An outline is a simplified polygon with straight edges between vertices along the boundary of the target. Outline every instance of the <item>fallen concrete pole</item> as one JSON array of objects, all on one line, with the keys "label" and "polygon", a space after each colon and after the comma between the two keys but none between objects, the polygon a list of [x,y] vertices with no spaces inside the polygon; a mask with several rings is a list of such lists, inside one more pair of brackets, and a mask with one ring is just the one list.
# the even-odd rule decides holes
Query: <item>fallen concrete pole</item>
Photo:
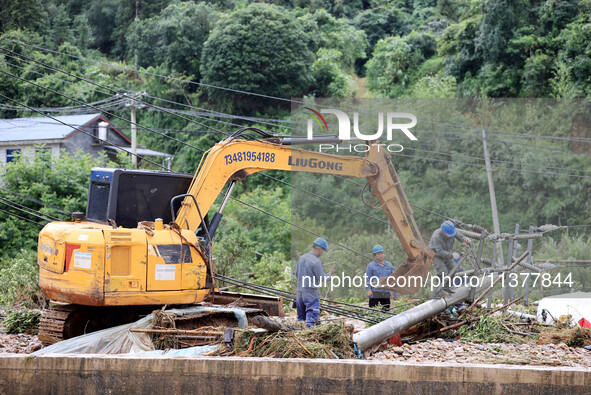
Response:
[{"label": "fallen concrete pole", "polygon": [[[363,351],[372,346],[380,343],[392,336],[398,334],[414,325],[443,311],[447,308],[463,301],[469,298],[473,288],[466,286],[462,286],[455,289],[454,293],[444,298],[433,299],[403,312],[364,330],[354,335],[353,339]],[[483,276],[479,285],[475,290],[473,297],[488,289],[495,280],[503,274],[492,273]],[[512,265],[513,268],[529,255],[526,250]]]}]

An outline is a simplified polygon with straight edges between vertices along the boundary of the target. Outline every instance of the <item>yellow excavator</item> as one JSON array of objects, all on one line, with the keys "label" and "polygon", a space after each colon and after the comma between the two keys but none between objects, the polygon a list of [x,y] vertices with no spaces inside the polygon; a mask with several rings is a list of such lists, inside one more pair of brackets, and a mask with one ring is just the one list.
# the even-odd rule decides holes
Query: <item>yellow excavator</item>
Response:
[{"label": "yellow excavator", "polygon": [[[216,144],[204,154],[194,177],[184,174],[153,171],[97,168],[92,170],[86,214],[74,213],[72,221],[51,222],[40,231],[38,244],[39,286],[48,299],[59,302],[43,314],[39,337],[47,344],[91,331],[130,321],[153,310],[154,306],[202,303],[215,287],[212,274],[215,270],[211,244],[222,217],[222,213],[236,182],[258,172],[268,170],[300,171],[366,178],[372,194],[380,203],[372,206],[384,210],[408,257],[393,276],[427,276],[433,255],[423,241],[389,154],[378,142],[367,142],[368,150],[365,157],[333,155],[293,148],[296,144],[339,142],[326,137],[312,141],[301,138],[278,138],[254,128],[245,128]],[[226,185],[228,186],[218,211],[209,219],[208,213]],[[417,285],[394,289],[400,293],[411,294],[417,290]],[[254,139],[249,131],[257,133]]]}]

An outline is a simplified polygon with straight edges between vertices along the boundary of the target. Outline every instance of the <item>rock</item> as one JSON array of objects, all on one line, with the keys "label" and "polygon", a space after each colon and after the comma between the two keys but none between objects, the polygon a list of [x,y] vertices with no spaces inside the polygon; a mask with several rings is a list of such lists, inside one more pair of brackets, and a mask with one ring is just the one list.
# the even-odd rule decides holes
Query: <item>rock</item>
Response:
[{"label": "rock", "polygon": [[393,352],[398,354],[402,354],[406,351],[401,347],[394,347],[390,350],[393,351]]}]

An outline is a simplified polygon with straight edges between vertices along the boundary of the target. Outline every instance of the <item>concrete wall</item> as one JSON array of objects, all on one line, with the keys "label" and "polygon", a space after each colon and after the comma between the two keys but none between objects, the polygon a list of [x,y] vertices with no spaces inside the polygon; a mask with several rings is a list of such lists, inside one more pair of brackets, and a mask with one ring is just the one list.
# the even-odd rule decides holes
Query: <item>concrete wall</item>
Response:
[{"label": "concrete wall", "polygon": [[6,354],[0,356],[0,392],[5,393],[27,393],[44,394],[81,393],[90,394],[117,393],[208,394],[212,393],[269,394],[349,393],[353,394],[368,393],[374,395],[397,393],[422,394],[557,394],[561,395],[591,393],[591,369],[483,365],[419,364],[364,361],[343,361],[325,360],[209,357],[156,357],[85,355],[65,355],[27,356]]}]

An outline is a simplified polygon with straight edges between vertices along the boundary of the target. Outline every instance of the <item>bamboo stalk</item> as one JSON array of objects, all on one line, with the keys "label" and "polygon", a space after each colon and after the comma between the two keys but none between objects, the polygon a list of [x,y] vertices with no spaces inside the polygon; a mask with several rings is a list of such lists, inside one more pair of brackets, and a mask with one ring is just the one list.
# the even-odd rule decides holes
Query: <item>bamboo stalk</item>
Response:
[{"label": "bamboo stalk", "polygon": [[149,333],[160,334],[172,334],[193,335],[205,335],[218,336],[223,335],[223,332],[214,332],[195,330],[189,330],[167,329],[131,329],[128,331],[138,333],[146,333],[151,334]]}]

